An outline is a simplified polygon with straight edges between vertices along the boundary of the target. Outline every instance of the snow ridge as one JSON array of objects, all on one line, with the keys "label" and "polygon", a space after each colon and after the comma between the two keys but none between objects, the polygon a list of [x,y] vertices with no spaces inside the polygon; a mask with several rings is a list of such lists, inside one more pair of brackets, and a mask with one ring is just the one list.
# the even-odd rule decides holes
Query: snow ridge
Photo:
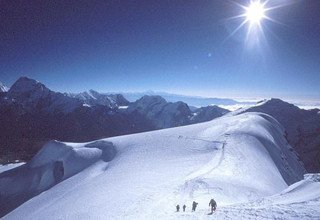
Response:
[{"label": "snow ridge", "polygon": [[291,145],[294,149],[300,156],[305,165],[306,169],[310,172],[319,172],[320,168],[320,163],[319,159],[320,151],[320,137],[319,133],[320,129],[320,116],[318,113],[319,109],[307,110],[301,109],[294,105],[283,101],[279,99],[271,99],[269,100],[265,100],[259,103],[255,106],[237,111],[231,114],[240,114],[244,112],[261,112],[269,115],[273,117],[282,124],[282,125],[286,131],[285,135]]},{"label": "snow ridge", "polygon": [[[45,192],[31,199],[4,217],[4,219],[16,219],[23,215],[25,219],[99,219],[103,218],[114,219],[197,219],[206,216],[208,202],[213,196],[218,203],[219,211],[216,216],[223,220],[229,216],[235,216],[239,219],[249,216],[238,211],[243,206],[239,203],[253,203],[267,197],[279,194],[292,183],[301,180],[305,171],[294,152],[290,151],[290,146],[284,137],[284,131],[280,124],[270,116],[259,113],[246,113],[235,116],[224,116],[209,122],[199,124],[144,133],[110,138],[102,140],[112,144],[117,152],[116,157],[109,162],[98,160],[86,169],[59,183]],[[69,159],[69,155],[50,148],[46,148],[27,165],[30,169],[62,159],[64,165]],[[187,204],[188,210],[193,199],[200,203],[196,213],[174,213],[175,204]],[[86,144],[59,143],[67,149],[71,148],[76,151],[88,145]],[[91,158],[91,151],[80,151],[84,158]],[[14,178],[15,169],[12,169],[10,177]],[[79,167],[82,163],[76,163],[73,168]],[[100,169],[107,163],[108,169]],[[22,177],[20,184],[24,182]],[[124,203],[128,205],[118,205]],[[12,181],[10,185],[16,182]]]}]

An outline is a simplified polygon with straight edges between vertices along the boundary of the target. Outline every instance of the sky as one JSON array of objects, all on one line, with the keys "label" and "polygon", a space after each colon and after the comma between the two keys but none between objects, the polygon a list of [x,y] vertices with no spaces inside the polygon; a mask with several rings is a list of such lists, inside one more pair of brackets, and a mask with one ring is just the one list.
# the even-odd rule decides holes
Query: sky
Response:
[{"label": "sky", "polygon": [[320,100],[320,0],[271,0],[264,7],[274,8],[264,13],[273,21],[264,18],[260,22],[261,28],[248,33],[250,21],[243,25],[236,33],[232,34],[246,17],[230,19],[246,12],[239,4],[249,6],[250,0],[233,1],[229,0],[160,0],[146,1],[142,0],[74,1],[21,1],[1,0],[0,9],[0,81],[10,86],[21,76],[26,76],[40,81],[55,91],[77,92],[92,89],[102,92],[119,91],[145,91],[149,90],[212,97],[247,98],[265,98],[274,97],[292,99]]}]

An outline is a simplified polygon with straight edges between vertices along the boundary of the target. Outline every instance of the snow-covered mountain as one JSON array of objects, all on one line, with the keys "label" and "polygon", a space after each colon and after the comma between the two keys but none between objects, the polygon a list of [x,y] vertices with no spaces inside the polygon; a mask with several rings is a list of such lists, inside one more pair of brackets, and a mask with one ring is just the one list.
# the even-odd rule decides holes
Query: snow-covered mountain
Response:
[{"label": "snow-covered mountain", "polygon": [[146,116],[156,128],[167,128],[185,125],[198,123],[212,120],[225,114],[229,112],[228,110],[215,106],[212,106],[197,108],[192,112],[190,108],[186,103],[180,101],[176,102],[167,102],[163,97],[159,96],[149,96],[147,95],[130,104],[127,110],[129,112],[138,112],[141,114]]},{"label": "snow-covered mountain", "polygon": [[220,114],[205,115],[199,120],[190,120],[192,115],[188,105],[182,102],[171,103],[158,96],[147,96],[130,104],[121,94],[111,94],[105,95],[92,90],[78,94],[71,94],[55,92],[49,89],[43,84],[35,80],[24,77],[20,77],[12,86],[8,92],[1,93],[0,98],[0,163],[5,163],[9,161],[22,160],[29,160],[39,149],[44,143],[52,139],[56,139],[66,141],[88,141],[100,138],[140,132],[183,125],[211,120]]},{"label": "snow-covered mountain", "polygon": [[57,112],[68,113],[73,111],[82,105],[80,101],[71,98],[61,93],[51,91],[43,84],[35,80],[25,77],[21,77],[14,83],[10,89],[7,94],[7,98],[13,102],[17,103],[23,106],[24,110],[30,111],[53,112]]},{"label": "snow-covered mountain", "polygon": [[224,105],[229,106],[227,105],[246,104],[255,104],[252,102],[239,102],[235,100],[226,98],[209,98],[197,96],[192,96],[175,94],[171,93],[163,92],[145,91],[147,92],[121,92],[121,94],[123,94],[125,98],[132,102],[136,101],[144,96],[160,96],[167,100],[169,102],[176,102],[181,101],[188,104],[189,105],[194,106],[203,107],[211,105]]},{"label": "snow-covered mountain", "polygon": [[284,127],[286,131],[286,137],[293,148],[297,151],[305,165],[306,169],[310,172],[320,172],[320,118],[319,109],[307,110],[301,109],[294,105],[283,101],[279,99],[270,99],[272,100],[267,100],[260,103],[256,106],[250,108],[241,112],[261,112],[270,115],[279,121]]},{"label": "snow-covered mountain", "polygon": [[39,149],[46,141],[53,139],[57,139],[67,141],[87,141],[99,138],[138,132],[155,129],[145,121],[142,115],[128,115],[104,105],[94,105],[90,107],[86,106],[83,101],[66,95],[61,93],[52,91],[38,81],[25,77],[21,77],[12,85],[9,91],[0,96],[0,119],[1,123],[0,130],[0,163],[4,163],[8,161],[13,161],[17,159],[24,160],[29,160]]},{"label": "snow-covered mountain", "polygon": [[221,108],[217,106],[209,106],[205,107],[202,107],[194,110],[193,112],[193,116],[191,117],[191,121],[194,123],[198,123],[208,121],[215,118],[220,117],[230,112],[229,110]]},{"label": "snow-covered mountain", "polygon": [[98,92],[93,90],[89,90],[89,91],[76,94],[72,93],[66,93],[67,95],[71,97],[76,98],[82,101],[84,105],[91,106],[100,105],[107,106],[110,108],[116,108],[120,106],[127,106],[129,105],[129,101],[124,98],[121,94],[102,94]]},{"label": "snow-covered mountain", "polygon": [[0,93],[5,92],[6,92],[10,89],[8,87],[1,82],[0,83]]},{"label": "snow-covered mountain", "polygon": [[[52,139],[57,139],[65,141],[87,141],[99,138],[147,131],[208,121],[225,114],[226,110],[213,106],[199,108],[191,111],[189,106],[182,102],[171,103],[159,96],[145,96],[135,102],[129,103],[121,94],[101,94],[93,90],[79,94],[64,94],[52,91],[43,84],[33,79],[22,77],[15,82],[7,92],[2,92],[0,96],[0,119],[1,123],[0,132],[0,163],[20,159],[29,160],[45,142]],[[262,112],[270,115],[277,119],[286,129],[289,142],[300,155],[308,171],[317,173],[320,169],[320,117],[319,110],[304,110],[278,99],[272,99],[260,103],[253,107],[237,111],[235,113],[253,111]],[[121,108],[126,105],[129,108]]]},{"label": "snow-covered mountain", "polygon": [[93,90],[77,94],[65,93],[64,94],[57,92],[52,91],[43,84],[35,80],[25,77],[21,77],[14,83],[6,95],[9,100],[17,103],[23,105],[24,109],[34,111],[34,110],[38,111],[53,112],[60,112],[66,114],[74,111],[78,108],[85,106],[89,107],[101,105],[110,108],[115,108],[124,105],[128,105],[129,103],[121,94],[117,94],[103,95]]},{"label": "snow-covered mountain", "polygon": [[[210,219],[214,216],[207,216],[209,199],[214,198],[218,204],[215,219],[295,219],[319,218],[320,190],[317,176],[308,177],[303,181],[304,167],[285,138],[285,131],[274,118],[262,113],[245,113],[240,115],[227,115],[205,123],[138,134],[110,138],[81,144],[52,141],[46,144],[43,148],[29,163],[0,174],[0,186],[2,215],[13,209],[4,219],[45,219]],[[176,204],[187,205],[187,212],[175,213]],[[191,212],[191,201],[199,202],[196,212]],[[19,203],[31,199],[18,207]],[[300,180],[301,182],[288,186]]]},{"label": "snow-covered mountain", "polygon": [[130,105],[127,110],[129,113],[136,112],[147,117],[156,128],[166,128],[179,126],[189,124],[189,119],[191,115],[191,111],[188,106],[188,105],[182,102],[176,102],[174,103],[168,102],[160,96],[143,96],[143,97]]}]

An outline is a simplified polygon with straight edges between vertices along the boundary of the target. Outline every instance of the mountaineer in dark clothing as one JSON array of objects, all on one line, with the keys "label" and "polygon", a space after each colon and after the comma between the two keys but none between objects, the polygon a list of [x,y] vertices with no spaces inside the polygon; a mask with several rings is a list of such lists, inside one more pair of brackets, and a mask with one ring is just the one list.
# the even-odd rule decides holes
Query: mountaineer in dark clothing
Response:
[{"label": "mountaineer in dark clothing", "polygon": [[211,199],[209,203],[209,205],[211,208],[211,214],[216,210],[217,204],[215,200],[213,199]]},{"label": "mountaineer in dark clothing", "polygon": [[178,204],[176,207],[176,211],[179,212],[180,208],[180,206]]},{"label": "mountaineer in dark clothing", "polygon": [[192,207],[192,211],[195,211],[198,204],[199,203],[197,203],[194,201],[193,200]]},{"label": "mountaineer in dark clothing", "polygon": [[185,212],[186,206],[184,203],[183,208],[183,212]]}]

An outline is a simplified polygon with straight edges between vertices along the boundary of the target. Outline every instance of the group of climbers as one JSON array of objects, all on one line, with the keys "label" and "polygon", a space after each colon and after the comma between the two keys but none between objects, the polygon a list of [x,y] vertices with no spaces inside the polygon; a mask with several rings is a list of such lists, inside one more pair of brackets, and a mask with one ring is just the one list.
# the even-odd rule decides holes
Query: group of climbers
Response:
[{"label": "group of climbers", "polygon": [[[217,204],[215,200],[213,199],[211,199],[209,203],[209,207],[211,208],[211,214],[216,210]],[[192,207],[192,212],[196,211],[196,210],[198,203],[194,201],[193,200]],[[176,205],[176,212],[179,212],[180,210],[180,205],[178,205],[180,204]],[[185,203],[182,208],[183,208],[183,212],[185,212],[186,208],[186,207]]]}]

